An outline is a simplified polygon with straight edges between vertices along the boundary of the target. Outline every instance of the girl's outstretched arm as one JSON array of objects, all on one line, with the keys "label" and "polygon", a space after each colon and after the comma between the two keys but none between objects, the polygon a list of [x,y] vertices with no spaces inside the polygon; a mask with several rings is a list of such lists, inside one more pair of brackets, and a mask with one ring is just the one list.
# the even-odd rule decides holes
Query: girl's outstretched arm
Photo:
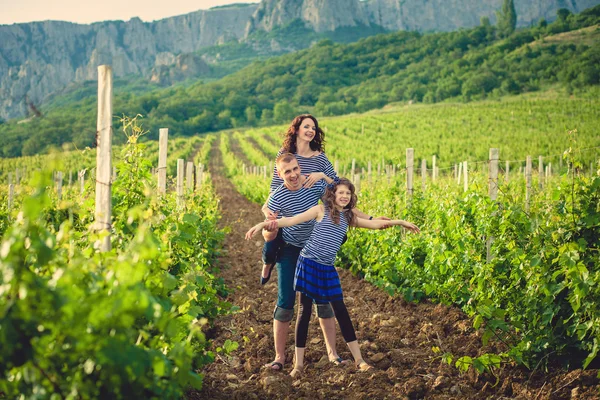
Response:
[{"label": "girl's outstretched arm", "polygon": [[359,218],[355,218],[355,226],[360,228],[373,229],[381,229],[386,228],[392,226],[401,226],[411,232],[416,233],[420,233],[420,229],[415,225],[407,221],[401,220],[370,220]]},{"label": "girl's outstretched arm", "polygon": [[284,227],[288,227],[312,220],[322,216],[323,212],[323,205],[317,205],[302,213],[291,217],[286,217],[273,221],[265,221],[258,224],[253,227],[247,232],[245,236],[246,240],[250,239],[258,233],[266,224],[271,223],[276,223],[278,228]]}]

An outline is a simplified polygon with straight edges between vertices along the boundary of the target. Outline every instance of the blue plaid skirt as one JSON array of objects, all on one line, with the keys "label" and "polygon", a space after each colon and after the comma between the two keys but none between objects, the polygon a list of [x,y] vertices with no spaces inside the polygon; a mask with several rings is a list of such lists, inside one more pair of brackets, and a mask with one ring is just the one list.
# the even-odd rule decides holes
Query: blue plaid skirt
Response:
[{"label": "blue plaid skirt", "polygon": [[334,301],[343,300],[343,295],[339,276],[334,266],[321,264],[313,260],[299,256],[295,272],[294,285],[294,290],[303,293],[314,300],[318,304],[324,304]]}]

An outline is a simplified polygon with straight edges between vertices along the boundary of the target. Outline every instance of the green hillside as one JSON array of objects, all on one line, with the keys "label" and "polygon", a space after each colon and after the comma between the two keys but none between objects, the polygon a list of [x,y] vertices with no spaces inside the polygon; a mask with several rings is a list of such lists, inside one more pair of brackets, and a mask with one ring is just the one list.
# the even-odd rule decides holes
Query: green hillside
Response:
[{"label": "green hillside", "polygon": [[[597,37],[600,20],[600,5],[577,15],[563,15],[550,25],[542,21],[539,26],[517,31],[507,38],[500,39],[496,28],[485,22],[480,26],[455,32],[424,34],[405,32],[377,35],[349,44],[337,44],[329,40],[320,41],[309,49],[253,63],[240,71],[216,81],[154,90],[139,95],[127,90],[116,93],[113,107],[115,114],[143,114],[150,139],[157,137],[159,127],[169,127],[173,135],[189,136],[200,133],[245,126],[257,126],[288,121],[297,112],[310,111],[320,116],[338,115],[375,109],[394,102],[416,102],[469,101],[535,91],[559,84],[570,92],[598,84],[600,80],[600,47],[597,40],[582,40],[584,36]],[[20,124],[11,121],[0,125],[0,156],[7,157],[34,154],[47,151],[49,147],[71,143],[79,148],[93,145],[95,133],[96,97],[92,93],[87,97],[72,96],[74,101],[54,102],[61,105],[45,113],[44,117]],[[117,135],[116,142],[125,140]]]}]

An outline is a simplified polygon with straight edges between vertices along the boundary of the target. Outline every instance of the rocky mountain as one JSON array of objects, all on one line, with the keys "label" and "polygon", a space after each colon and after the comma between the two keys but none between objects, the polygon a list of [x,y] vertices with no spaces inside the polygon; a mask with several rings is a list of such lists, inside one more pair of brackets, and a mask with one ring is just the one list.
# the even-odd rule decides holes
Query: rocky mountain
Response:
[{"label": "rocky mountain", "polygon": [[[73,83],[96,79],[98,65],[111,64],[116,77],[141,74],[151,81],[167,84],[201,74],[209,68],[205,61],[195,55],[185,55],[206,47],[233,41],[245,41],[263,32],[271,32],[278,27],[295,23],[319,33],[351,28],[358,30],[375,27],[387,30],[447,31],[478,25],[483,15],[495,22],[495,12],[501,8],[502,0],[263,0],[258,4],[240,4],[200,11],[152,22],[144,22],[137,18],[126,21],[108,21],[85,25],[54,21],[7,25],[0,25],[0,118],[6,119],[26,115],[28,106],[26,100],[39,105],[51,94]],[[554,19],[558,8],[566,8],[575,13],[600,3],[600,0],[515,0],[518,22],[521,26],[536,22],[541,18]],[[266,45],[281,53],[281,45],[272,36]],[[286,52],[298,49],[286,46]]]},{"label": "rocky mountain", "polygon": [[41,104],[50,93],[63,88],[70,83],[96,79],[98,65],[111,63],[115,77],[133,74],[149,74],[154,66],[164,66],[167,59],[176,64],[178,54],[193,52],[203,47],[214,45],[243,37],[247,22],[257,7],[256,3],[242,6],[197,11],[192,13],[147,23],[135,17],[128,21],[108,21],[86,25],[55,21],[36,22],[23,24],[0,25],[0,117],[5,119],[25,115],[27,111],[27,105],[24,100],[25,94],[35,104]]}]

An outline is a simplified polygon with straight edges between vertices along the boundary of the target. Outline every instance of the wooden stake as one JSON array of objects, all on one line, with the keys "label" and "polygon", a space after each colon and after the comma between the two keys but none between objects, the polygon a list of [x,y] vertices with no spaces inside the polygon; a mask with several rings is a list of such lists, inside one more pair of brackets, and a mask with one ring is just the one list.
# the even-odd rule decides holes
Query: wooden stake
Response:
[{"label": "wooden stake", "polygon": [[158,170],[158,194],[166,194],[167,163],[168,143],[168,128],[160,128],[159,131],[159,147]]},{"label": "wooden stake", "polygon": [[11,210],[13,205],[14,199],[14,186],[11,182],[8,186],[9,186],[8,206],[8,210]]},{"label": "wooden stake", "polygon": [[468,190],[468,168],[467,161],[464,161],[463,170],[464,175],[463,180],[464,188],[464,192],[467,192]]},{"label": "wooden stake", "polygon": [[63,175],[62,171],[59,171],[57,174],[57,197],[59,201],[62,199],[62,191]]},{"label": "wooden stake", "polygon": [[193,177],[194,171],[194,166],[193,162],[187,162],[186,167],[186,186],[188,191],[193,191],[194,185],[194,181]]},{"label": "wooden stake", "polygon": [[421,164],[421,168],[422,186],[422,190],[425,191],[426,187],[426,181],[427,169],[426,160],[427,159],[423,158]]},{"label": "wooden stake", "polygon": [[499,148],[491,148],[489,151],[489,161],[490,165],[489,170],[489,195],[494,202],[497,198],[498,188],[498,172],[499,152]]},{"label": "wooden stake", "polygon": [[102,65],[98,67],[98,106],[97,129],[98,140],[97,147],[96,178],[96,199],[95,222],[97,231],[103,231],[107,232],[100,245],[100,251],[105,252],[110,251],[111,247],[110,237],[111,219],[111,182],[112,136],[112,120],[113,116],[112,107],[112,70],[110,66],[106,65]]},{"label": "wooden stake", "polygon": [[525,172],[526,178],[526,211],[529,212],[531,195],[532,173],[532,160],[531,156],[527,156],[526,163],[526,168]]},{"label": "wooden stake", "polygon": [[436,165],[436,155],[433,155],[432,158],[432,181],[435,182],[437,178]]},{"label": "wooden stake", "polygon": [[203,171],[204,167],[203,164],[198,164],[196,167],[196,189],[198,189],[202,186],[203,180]]},{"label": "wooden stake", "polygon": [[176,185],[177,201],[177,206],[184,206],[184,195],[183,191],[184,185],[184,159],[177,159],[177,181]]},{"label": "wooden stake", "polygon": [[538,186],[540,190],[542,190],[544,185],[544,173],[543,156],[539,156],[538,173],[539,179]]},{"label": "wooden stake", "polygon": [[80,194],[83,195],[85,190],[84,180],[85,178],[85,170],[82,170],[78,172],[78,177],[80,184]]},{"label": "wooden stake", "polygon": [[407,179],[407,193],[410,199],[412,198],[413,192],[413,183],[414,161],[414,148],[406,148],[406,157]]}]

